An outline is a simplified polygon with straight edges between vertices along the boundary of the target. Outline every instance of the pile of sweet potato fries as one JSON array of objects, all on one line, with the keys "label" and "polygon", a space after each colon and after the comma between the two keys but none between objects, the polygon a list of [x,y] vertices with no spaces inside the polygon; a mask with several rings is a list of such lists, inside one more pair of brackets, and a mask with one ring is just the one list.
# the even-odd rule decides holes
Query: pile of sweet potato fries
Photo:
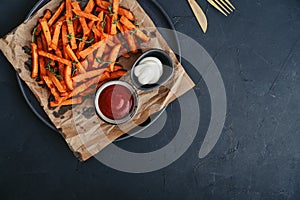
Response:
[{"label": "pile of sweet potato fries", "polygon": [[126,74],[126,70],[116,62],[120,56],[129,57],[128,52],[136,53],[139,48],[140,43],[149,41],[150,39],[144,32],[140,30],[133,14],[130,10],[120,7],[120,0],[113,0],[110,2],[102,0],[90,0],[83,9],[78,1],[64,0],[53,14],[49,9],[45,11],[44,16],[40,18],[38,23],[33,32],[33,40],[31,44],[32,60],[32,78],[39,79],[39,84],[46,84],[54,98],[50,103],[50,107],[78,104],[82,103],[84,97],[94,93],[96,88],[108,81],[120,78]]}]

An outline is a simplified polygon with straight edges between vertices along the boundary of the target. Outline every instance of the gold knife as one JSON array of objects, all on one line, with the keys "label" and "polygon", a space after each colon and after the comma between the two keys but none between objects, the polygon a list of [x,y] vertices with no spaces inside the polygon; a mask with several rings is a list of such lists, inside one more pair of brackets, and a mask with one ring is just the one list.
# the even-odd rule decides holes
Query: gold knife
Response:
[{"label": "gold knife", "polygon": [[198,22],[204,33],[206,32],[208,23],[207,24],[207,19],[203,11],[199,5],[195,0],[187,0]]}]

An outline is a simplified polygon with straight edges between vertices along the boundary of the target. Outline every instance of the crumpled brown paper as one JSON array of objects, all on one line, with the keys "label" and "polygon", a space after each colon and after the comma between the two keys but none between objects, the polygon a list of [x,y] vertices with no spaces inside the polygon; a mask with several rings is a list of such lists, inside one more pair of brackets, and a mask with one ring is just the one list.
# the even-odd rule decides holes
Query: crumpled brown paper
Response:
[{"label": "crumpled brown paper", "polygon": [[[86,99],[84,103],[78,106],[52,109],[48,107],[49,91],[45,88],[38,85],[36,81],[31,78],[31,73],[26,68],[24,63],[31,57],[24,52],[22,47],[29,46],[32,39],[31,32],[36,25],[39,17],[41,17],[46,9],[54,10],[59,6],[60,0],[52,0],[35,14],[31,19],[17,27],[15,31],[0,39],[0,48],[10,62],[18,73],[22,80],[24,80],[38,100],[50,119],[63,136],[70,148],[81,161],[84,161],[96,154],[103,149],[113,141],[143,122],[151,115],[159,111],[180,96],[192,88],[194,84],[188,76],[174,54],[165,41],[156,29],[152,21],[136,0],[121,0],[121,6],[130,9],[134,14],[141,28],[155,33],[156,37],[151,37],[151,41],[143,46],[143,50],[154,48],[162,49],[168,53],[172,57],[175,68],[173,76],[164,86],[149,92],[138,91],[139,105],[136,115],[132,121],[118,126],[108,124],[104,122],[96,115],[93,104],[93,98]],[[131,83],[129,76],[123,79]]]}]

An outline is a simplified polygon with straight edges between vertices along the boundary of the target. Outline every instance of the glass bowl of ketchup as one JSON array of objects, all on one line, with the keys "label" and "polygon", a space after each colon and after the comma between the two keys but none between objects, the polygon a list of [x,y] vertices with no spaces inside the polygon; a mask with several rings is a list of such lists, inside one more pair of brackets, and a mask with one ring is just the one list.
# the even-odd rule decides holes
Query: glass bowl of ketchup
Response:
[{"label": "glass bowl of ketchup", "polygon": [[133,87],[129,83],[122,81],[116,80],[118,81],[111,81],[102,85],[96,92],[95,101],[95,105],[96,111],[100,118],[106,122],[112,124],[121,124],[126,122],[133,118],[136,112],[138,104],[138,99],[137,94]]}]

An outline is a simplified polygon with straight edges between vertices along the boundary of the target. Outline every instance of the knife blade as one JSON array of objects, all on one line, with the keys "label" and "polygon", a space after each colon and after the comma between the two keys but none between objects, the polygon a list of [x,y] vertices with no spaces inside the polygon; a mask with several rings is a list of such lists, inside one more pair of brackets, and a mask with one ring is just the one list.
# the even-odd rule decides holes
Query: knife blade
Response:
[{"label": "knife blade", "polygon": [[207,29],[207,25],[208,25],[207,19],[203,11],[199,5],[195,0],[187,0],[197,20],[200,26],[204,33],[206,33]]}]

